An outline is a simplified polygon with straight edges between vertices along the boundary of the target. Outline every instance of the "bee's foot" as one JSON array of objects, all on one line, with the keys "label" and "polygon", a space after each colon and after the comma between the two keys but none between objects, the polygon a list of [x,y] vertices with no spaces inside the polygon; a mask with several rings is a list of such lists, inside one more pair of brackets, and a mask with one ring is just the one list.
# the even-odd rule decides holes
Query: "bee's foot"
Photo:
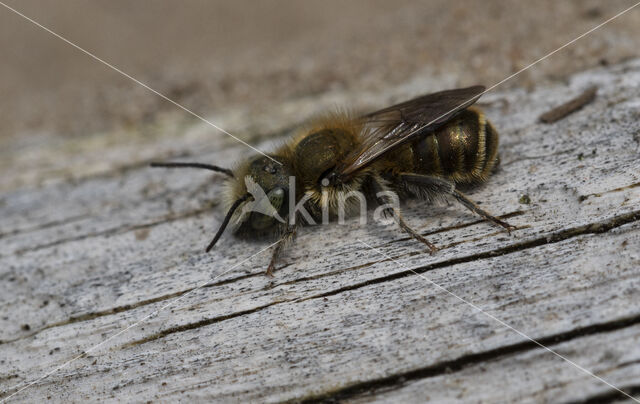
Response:
[{"label": "bee's foot", "polygon": [[433,244],[421,236],[418,238],[417,239],[428,247],[430,252],[430,255],[434,255],[438,250],[438,248]]},{"label": "bee's foot", "polygon": [[266,273],[265,271],[265,276],[270,277],[268,278],[272,278],[274,277],[273,273],[275,269],[275,265],[271,264],[268,267]]},{"label": "bee's foot", "polygon": [[430,242],[425,238],[416,232],[410,229],[408,229],[409,234],[415,239],[428,247],[431,255],[436,254],[434,253],[438,251],[438,249],[435,245]]},{"label": "bee's foot", "polygon": [[510,235],[513,233],[511,232],[517,230],[517,227],[509,224],[509,223],[501,221],[498,224]]}]

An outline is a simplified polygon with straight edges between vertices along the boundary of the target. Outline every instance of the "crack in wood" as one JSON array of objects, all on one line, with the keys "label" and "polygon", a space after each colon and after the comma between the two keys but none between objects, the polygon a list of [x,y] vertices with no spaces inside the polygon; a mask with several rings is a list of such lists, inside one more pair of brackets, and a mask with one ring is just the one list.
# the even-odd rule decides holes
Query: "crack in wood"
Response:
[{"label": "crack in wood", "polygon": [[[86,313],[71,317],[65,320],[46,325],[28,334],[12,339],[0,340],[0,345],[26,339],[34,336],[45,330],[115,314],[134,309],[176,297],[182,294],[192,291],[195,288],[188,288],[182,290],[133,303],[115,307],[100,311]],[[261,290],[271,289],[278,286],[287,285],[324,278],[348,271],[355,270],[368,267],[377,263],[390,261],[387,259],[373,261],[355,266],[349,267],[312,276],[302,277],[289,281],[276,284],[272,284]],[[208,288],[231,283],[253,277],[263,276],[263,273],[254,273],[230,278],[225,280],[205,285],[200,288]],[[485,222],[482,220],[450,226],[423,233],[425,235],[440,233],[472,226]],[[156,223],[139,225],[125,229],[120,229],[120,233],[151,227],[156,225]],[[497,233],[492,233],[483,237],[464,240],[446,245],[442,248],[448,248],[466,242],[472,242]],[[522,211],[515,211],[498,217],[506,219],[526,213]],[[174,220],[202,213],[202,209],[196,212],[191,211]],[[400,238],[383,244],[384,246],[398,242],[409,240],[409,238]],[[422,252],[418,251],[404,255],[407,256],[413,256],[418,255]],[[281,270],[292,264],[288,264],[277,268]],[[166,223],[171,220],[166,220],[161,223]],[[527,226],[517,228],[519,229],[527,227]]]},{"label": "crack in wood", "polygon": [[152,222],[129,226],[118,227],[88,234],[60,239],[47,243],[23,248],[16,250],[13,254],[19,255],[57,246],[69,242],[85,240],[90,238],[115,235],[143,229],[151,228],[158,225],[164,224],[183,219],[196,216],[210,211],[212,207],[211,205],[198,209],[178,214],[170,215]]},{"label": "crack in wood", "polygon": [[[546,244],[558,242],[581,235],[601,233],[634,221],[640,219],[640,211],[635,211],[628,214],[619,216],[607,221],[577,227],[528,241],[485,252],[431,264],[413,269],[417,273],[421,274],[432,270],[480,259],[503,255]],[[31,333],[12,339],[0,340],[0,345],[30,338],[46,330],[53,328],[90,320],[101,317],[116,314],[180,296],[191,291],[196,288],[190,288],[141,301],[96,312],[92,312],[70,317],[66,320],[46,325]],[[344,292],[413,275],[413,271],[403,271],[387,276],[373,279],[320,294],[307,297],[280,301],[261,306],[257,309],[265,308],[277,304],[291,302],[298,302],[331,296]],[[391,261],[420,254],[420,250],[400,256],[378,260],[313,276],[303,277],[274,285],[272,284],[261,290],[272,289],[279,286],[292,284],[319,279],[348,271],[360,269],[374,265],[378,263]],[[130,346],[157,339],[169,334],[208,325],[231,318],[236,317],[235,312],[227,315],[203,320],[190,327],[186,325],[163,331],[153,336],[145,338],[143,342],[131,342]],[[263,276],[262,272],[244,275],[205,285],[200,288],[210,288],[257,276]],[[432,234],[465,227],[484,222],[480,220],[439,229],[429,232]],[[499,217],[506,218],[522,215],[523,211],[515,211]],[[156,225],[153,223],[131,227],[129,231]],[[473,239],[448,244],[445,248],[466,242],[478,239]],[[382,246],[407,239],[402,238],[382,245]],[[192,212],[188,215],[197,215],[203,211]],[[177,217],[172,220],[177,220],[182,217]],[[247,314],[255,310],[248,310]]]},{"label": "crack in wood", "polygon": [[255,307],[250,309],[231,313],[224,315],[206,319],[193,323],[190,323],[179,326],[169,328],[144,338],[123,344],[120,348],[123,349],[139,345],[159,339],[171,334],[182,332],[206,326],[229,319],[253,313],[277,304],[288,302],[289,301],[279,301]]},{"label": "crack in wood", "polygon": [[[4,340],[0,340],[0,345],[15,342],[33,337],[46,330],[85,321],[89,321],[94,319],[119,313],[131,310],[177,297],[190,292],[197,288],[193,287],[148,299],[143,300],[133,303],[115,307],[101,311],[85,313],[80,315],[72,316],[65,320],[46,325],[28,334],[16,338]],[[263,276],[263,274],[254,273],[256,274],[247,274],[231,278],[216,282],[212,282],[200,287],[199,289],[215,287],[235,282],[240,280],[258,276]]]},{"label": "crack in wood", "polygon": [[[198,155],[189,152],[177,153],[167,156],[156,157],[146,160],[137,161],[129,164],[123,164],[107,169],[103,171],[91,174],[75,176],[76,177],[62,175],[47,177],[47,180],[51,180],[56,181],[56,185],[61,184],[72,184],[76,186],[95,180],[116,178],[123,175],[136,170],[149,168],[149,163],[163,159],[171,159],[196,158],[200,155],[204,155],[232,148],[232,143],[226,147],[208,148],[201,145]],[[24,187],[24,189],[35,189],[40,188],[39,186]]]},{"label": "crack in wood", "polygon": [[[619,392],[615,390],[611,389],[600,394],[594,395],[583,400],[569,401],[565,402],[565,404],[604,404],[613,402],[617,402],[621,399],[628,400],[628,397],[624,396]],[[618,386],[618,388],[633,397],[640,395],[640,383],[635,385],[627,386]]]},{"label": "crack in wood", "polygon": [[11,230],[0,234],[0,239],[7,237],[15,236],[26,233],[33,232],[50,228],[62,225],[67,225],[82,220],[91,216],[87,214],[80,214],[82,215],[71,216],[63,219],[57,220],[52,221],[28,228],[20,228]]},{"label": "crack in wood", "polygon": [[[100,232],[85,234],[80,236],[64,238],[40,245],[28,247],[16,250],[13,254],[19,255],[26,253],[56,246],[69,242],[85,240],[89,238],[119,234],[151,227],[198,215],[210,210],[216,203],[209,203],[206,207],[186,212],[176,215],[170,215],[164,218],[148,223],[131,226],[119,227],[105,230]],[[477,220],[472,222],[446,227],[422,233],[420,234],[424,236],[441,233],[446,231],[468,227],[485,222],[484,220]],[[599,197],[606,194],[618,192],[634,188],[640,186],[640,182],[602,192],[579,196],[579,201],[582,202],[592,196]],[[526,212],[518,210],[497,217],[505,219],[518,216]],[[40,228],[32,229],[35,231],[44,228],[54,227],[60,224],[69,224],[68,219],[57,222],[52,222],[50,226],[44,225]],[[388,242],[382,245],[387,245],[411,239],[406,237]],[[14,235],[11,231],[4,234],[0,234],[0,240],[4,237]],[[517,229],[527,228],[528,226],[517,227]],[[76,220],[80,220],[83,216],[79,216]],[[445,247],[450,247],[457,244],[452,244]],[[18,231],[17,235],[24,231]],[[0,257],[5,256],[0,253]]]},{"label": "crack in wood", "polygon": [[[193,146],[193,150],[197,150],[197,154],[192,151],[188,151],[159,156],[148,159],[138,161],[128,164],[122,164],[105,170],[101,172],[73,177],[69,176],[61,175],[46,177],[47,180],[52,180],[58,183],[67,184],[79,185],[85,182],[102,179],[111,179],[136,170],[148,168],[150,163],[154,161],[173,159],[183,159],[187,158],[196,160],[203,156],[217,152],[233,149],[241,149],[236,143],[223,143],[222,147],[218,146],[214,147],[206,147],[211,143],[208,141],[201,144]],[[281,129],[262,134],[257,134],[248,137],[245,141],[250,142],[253,137],[262,142],[280,138],[300,127],[305,121],[300,122]],[[38,188],[38,186],[32,186],[28,188]]]},{"label": "crack in wood", "polygon": [[[74,237],[64,238],[40,245],[23,248],[15,251],[17,255],[52,247],[60,245],[68,242],[79,241],[94,237],[114,235],[147,228],[198,215],[210,210],[215,205],[212,203],[203,208],[182,213],[177,215],[173,215],[148,223],[131,226],[120,227]],[[613,193],[635,188],[640,186],[640,182],[602,192],[579,196],[579,202],[582,202],[592,196],[599,197],[606,194]],[[424,236],[441,233],[446,231],[468,227],[485,222],[484,220],[477,220],[475,221],[447,227],[421,233]],[[37,228],[26,230],[29,231],[36,231],[41,229],[53,227],[70,223],[88,216],[89,215],[82,215],[69,220],[68,218],[64,220],[51,222],[51,224],[46,224]],[[524,211],[519,210],[499,216],[501,218],[506,219],[524,214]],[[382,246],[408,240],[411,238],[403,237],[383,244]],[[7,236],[23,233],[23,230],[0,234],[0,239]],[[460,244],[456,243],[445,246],[445,248]],[[527,228],[528,226],[517,227],[520,229]],[[5,256],[0,253],[0,257]]]},{"label": "crack in wood", "polygon": [[614,193],[618,192],[635,188],[640,186],[640,182],[638,182],[626,186],[617,188],[603,192],[597,193],[593,193],[579,196],[579,201],[582,202],[587,199],[591,197],[600,197],[605,194]]},{"label": "crack in wood", "polygon": [[[544,236],[523,242],[510,245],[497,249],[439,262],[400,272],[334,290],[311,298],[325,297],[371,285],[423,273],[435,269],[472,261],[509,254],[515,252],[536,247],[543,245],[555,243],[571,238],[582,235],[603,233],[620,226],[640,220],[640,210],[621,215],[616,216],[611,219],[563,230]],[[403,256],[395,256],[379,262],[399,260]]]},{"label": "crack in wood", "polygon": [[[457,225],[441,228],[420,233],[423,236],[428,236],[445,232],[451,230],[455,230],[473,226],[479,224],[488,222],[485,220],[481,219],[474,221],[461,223]],[[507,219],[519,216],[526,213],[525,211],[518,210],[509,213],[497,216],[498,218],[503,219]],[[399,242],[410,240],[413,239],[410,237],[403,237],[401,238],[395,239],[379,246],[378,247],[390,245]],[[523,226],[515,228],[517,230],[530,227],[528,226]],[[460,243],[454,243],[442,248],[445,248],[458,244]]]},{"label": "crack in wood", "polygon": [[[582,235],[604,233],[615,228],[640,220],[640,210],[616,216],[608,220],[572,228],[524,242],[485,252],[431,264],[354,284],[304,298],[286,299],[274,302],[243,311],[215,317],[166,329],[141,339],[127,343],[123,347],[135,346],[156,340],[171,334],[195,329],[246,314],[250,314],[275,305],[292,302],[297,303],[312,299],[317,299],[335,295],[345,292],[406,277],[424,273],[436,269],[446,267],[461,263],[473,261],[509,254],[543,245],[555,243]],[[392,257],[378,262],[392,261],[401,257]]]},{"label": "crack in wood", "polygon": [[[499,359],[535,349],[543,349],[534,342],[527,340],[517,343],[503,346],[485,351],[463,356],[452,360],[440,362],[429,366],[385,377],[352,384],[320,395],[293,400],[291,402],[309,403],[322,402],[336,402],[357,397],[373,396],[381,392],[396,390],[412,382],[444,374],[457,372],[473,365]],[[536,339],[536,341],[545,346],[552,346],[575,339],[602,333],[620,330],[640,323],[640,314],[610,322],[599,323]],[[611,401],[627,397],[615,390],[605,392],[602,397]],[[632,395],[630,391],[633,387],[629,389],[620,389]],[[588,399],[583,402],[601,402]]]},{"label": "crack in wood", "polygon": [[[433,290],[417,281],[413,271],[460,286],[479,307],[494,307],[510,325],[529,319],[531,334],[635,396],[640,393],[635,339],[640,328],[640,310],[632,304],[637,281],[640,206],[631,206],[638,198],[637,88],[640,58],[628,62],[566,77],[567,86],[508,90],[487,102],[502,135],[503,169],[482,194],[495,201],[498,214],[522,208],[520,223],[534,223],[532,230],[518,230],[518,238],[503,237],[474,216],[455,213],[445,220],[451,227],[423,226],[419,231],[426,236],[435,234],[446,253],[429,258],[400,232],[372,236],[370,244],[388,251],[393,260],[360,248],[351,241],[335,249],[336,235],[331,228],[319,239],[303,240],[318,251],[296,251],[294,265],[310,268],[266,281],[257,266],[212,280],[184,273],[185,240],[176,240],[174,235],[156,232],[145,243],[131,244],[135,232],[144,240],[150,228],[183,227],[202,218],[198,206],[209,204],[196,195],[211,184],[181,177],[175,186],[164,187],[157,181],[164,175],[148,169],[146,158],[224,160],[241,159],[246,152],[229,138],[212,139],[189,122],[164,121],[152,128],[167,133],[143,139],[148,145],[143,155],[130,145],[84,142],[79,148],[97,156],[103,146],[107,152],[99,163],[73,155],[65,144],[36,144],[31,153],[54,165],[52,171],[43,165],[28,167],[18,158],[4,186],[0,206],[15,216],[2,230],[0,240],[8,245],[0,259],[7,268],[7,335],[24,341],[4,346],[2,383],[8,388],[33,374],[37,384],[25,395],[36,401],[77,397],[160,399],[201,398],[252,401],[418,400],[422,393],[451,399],[572,400],[585,403],[612,402],[625,397],[565,364],[522,336],[497,328],[461,303],[448,308]],[[561,122],[556,131],[535,122],[539,112],[562,102],[567,88],[583,88],[586,83],[597,83],[603,90],[591,112]],[[188,293],[192,297],[173,312],[168,309],[124,338],[111,343],[49,380],[37,378],[76,352],[73,344],[84,348]],[[286,125],[313,110],[310,100],[273,106]],[[404,83],[381,90],[386,98],[404,95]],[[517,192],[529,189],[534,204],[517,204]],[[169,134],[190,131],[177,151]],[[211,260],[191,257],[188,267],[207,268]],[[262,143],[289,130],[268,129],[269,135],[254,137]],[[253,137],[261,119],[241,123]],[[577,155],[577,139],[585,151],[598,144],[597,154]],[[429,299],[399,293],[407,284]],[[152,277],[132,278],[127,269],[148,271]],[[232,124],[248,112],[239,109],[228,118]],[[396,303],[424,303],[408,312]],[[124,245],[128,250],[115,258],[111,251]],[[420,75],[405,85],[427,84]],[[63,290],[68,291],[65,302],[54,299]],[[347,102],[354,95],[346,92],[337,96]],[[193,287],[208,281],[203,290],[196,294]],[[160,256],[153,239],[166,248]],[[218,193],[217,183],[207,194]]]}]

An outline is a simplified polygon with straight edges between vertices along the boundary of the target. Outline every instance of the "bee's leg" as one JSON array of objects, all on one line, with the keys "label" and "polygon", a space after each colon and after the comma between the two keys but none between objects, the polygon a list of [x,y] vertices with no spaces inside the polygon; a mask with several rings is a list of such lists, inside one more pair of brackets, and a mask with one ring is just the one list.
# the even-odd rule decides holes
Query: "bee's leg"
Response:
[{"label": "bee's leg", "polygon": [[441,178],[424,175],[409,173],[404,173],[399,175],[402,179],[402,180],[411,185],[425,188],[430,192],[443,192],[452,195],[459,202],[470,210],[484,218],[484,219],[492,222],[504,228],[509,233],[517,228],[501,220],[481,208],[464,194],[455,189],[455,185],[454,183]]},{"label": "bee's leg", "polygon": [[[400,227],[413,238],[423,243],[429,247],[431,255],[433,254],[438,250],[436,246],[430,242],[407,224],[404,220],[399,210],[390,207],[386,207],[383,212],[384,216],[391,215]],[[379,180],[373,178],[372,183],[377,199],[380,204],[391,204],[387,196],[380,196],[380,192],[389,191]]]},{"label": "bee's leg", "polygon": [[487,220],[493,222],[493,223],[502,227],[510,234],[512,230],[516,230],[516,227],[506,222],[501,220],[482,209],[475,203],[461,192],[454,190],[452,194],[459,202],[470,210],[474,212],[482,217]]},{"label": "bee's leg", "polygon": [[273,278],[273,273],[275,269],[276,262],[279,256],[287,245],[295,238],[297,227],[288,224],[280,238],[273,251],[271,259],[265,275]]},{"label": "bee's leg", "polygon": [[389,208],[392,213],[393,217],[401,228],[412,237],[428,246],[432,255],[439,249],[435,245],[430,242],[416,231],[406,224],[399,211],[394,209]]}]

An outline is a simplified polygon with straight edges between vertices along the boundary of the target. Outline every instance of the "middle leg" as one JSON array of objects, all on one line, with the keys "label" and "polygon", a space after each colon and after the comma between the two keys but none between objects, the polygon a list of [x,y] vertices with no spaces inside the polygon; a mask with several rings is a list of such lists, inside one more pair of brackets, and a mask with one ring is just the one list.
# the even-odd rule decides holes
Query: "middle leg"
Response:
[{"label": "middle leg", "polygon": [[[430,253],[433,254],[439,249],[407,224],[404,220],[399,210],[390,207],[386,207],[383,212],[384,216],[391,215],[402,230],[403,230],[413,238],[423,243],[430,249]],[[378,201],[381,205],[386,204],[390,204],[388,197],[379,194],[390,190],[383,185],[382,181],[372,177],[372,185]]]}]

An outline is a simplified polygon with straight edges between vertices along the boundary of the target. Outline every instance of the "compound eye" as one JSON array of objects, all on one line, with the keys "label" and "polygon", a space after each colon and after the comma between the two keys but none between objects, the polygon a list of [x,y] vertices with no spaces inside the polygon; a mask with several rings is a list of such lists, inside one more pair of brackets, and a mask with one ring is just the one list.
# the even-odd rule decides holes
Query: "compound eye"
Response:
[{"label": "compound eye", "polygon": [[275,198],[281,198],[283,197],[285,193],[283,189],[281,188],[276,188],[269,194],[270,198],[272,196]]}]

